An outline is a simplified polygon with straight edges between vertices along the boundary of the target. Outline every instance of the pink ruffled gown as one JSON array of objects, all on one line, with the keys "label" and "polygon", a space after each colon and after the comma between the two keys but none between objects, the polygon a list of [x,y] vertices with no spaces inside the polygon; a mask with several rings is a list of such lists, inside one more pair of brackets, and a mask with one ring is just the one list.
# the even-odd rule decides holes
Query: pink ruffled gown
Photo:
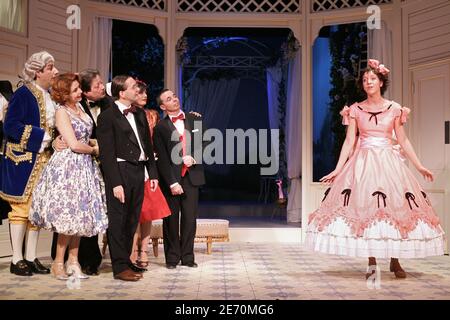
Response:
[{"label": "pink ruffled gown", "polygon": [[305,246],[310,249],[324,253],[358,257],[395,258],[418,258],[444,254],[444,232],[427,196],[405,163],[397,146],[393,146],[392,139],[395,118],[399,117],[404,124],[410,110],[392,102],[389,106],[378,112],[368,112],[356,104],[344,108],[342,112],[344,125],[348,125],[350,117],[356,119],[359,135],[355,150],[330,188],[326,191],[321,206],[310,215],[306,232]]}]

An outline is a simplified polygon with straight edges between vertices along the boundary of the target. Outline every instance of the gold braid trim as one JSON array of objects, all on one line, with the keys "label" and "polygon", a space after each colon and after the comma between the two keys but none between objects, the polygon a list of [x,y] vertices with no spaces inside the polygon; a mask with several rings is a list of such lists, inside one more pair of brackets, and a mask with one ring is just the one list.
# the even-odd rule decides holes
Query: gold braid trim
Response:
[{"label": "gold braid trim", "polygon": [[37,155],[37,157],[34,166],[30,175],[24,191],[23,195],[19,196],[14,196],[6,194],[0,191],[0,197],[6,201],[10,203],[25,203],[28,201],[31,194],[44,168],[50,157],[50,152],[46,151],[42,153]]},{"label": "gold braid trim", "polygon": [[[27,152],[25,151],[28,140],[31,134],[32,129],[32,125],[26,125],[22,135],[21,140],[19,144],[16,144],[11,142],[7,142],[6,145],[6,149],[5,156],[10,159],[17,165],[21,162],[28,161],[32,162],[32,154],[31,152]],[[18,155],[14,153],[14,151],[24,153],[23,155]]]},{"label": "gold braid trim", "polygon": [[[14,144],[9,142],[6,144],[6,148],[5,157],[8,158],[16,164],[14,165],[19,165],[19,163],[26,161],[32,162],[32,152],[25,152],[22,147],[18,144]],[[25,153],[21,155],[18,155],[13,151]]]},{"label": "gold braid trim", "polygon": [[25,149],[31,134],[32,128],[32,126],[30,125],[26,125],[23,132],[20,142],[20,146],[24,149]]},{"label": "gold braid trim", "polygon": [[39,107],[40,115],[40,127],[45,130],[48,131],[46,120],[46,107],[43,94],[42,93],[37,87],[30,83],[27,83],[26,86],[35,97],[37,101]]}]

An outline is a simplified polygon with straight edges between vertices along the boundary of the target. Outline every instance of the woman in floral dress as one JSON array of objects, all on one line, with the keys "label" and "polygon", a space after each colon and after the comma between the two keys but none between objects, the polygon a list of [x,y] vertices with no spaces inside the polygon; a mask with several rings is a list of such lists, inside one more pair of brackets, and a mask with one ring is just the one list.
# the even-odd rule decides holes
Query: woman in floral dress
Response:
[{"label": "woman in floral dress", "polygon": [[[79,102],[81,98],[81,92],[78,75],[67,73],[58,76],[52,87],[52,97],[59,105],[56,112],[56,127],[69,147],[62,151],[54,153],[44,170],[33,194],[32,207],[30,213],[30,221],[37,226],[59,233],[56,256],[52,266],[52,275],[61,280],[67,279],[69,274],[73,274],[79,278],[88,278],[81,271],[78,261],[78,249],[81,236],[90,237],[105,231],[108,225],[104,185],[99,167],[93,156],[98,155],[98,147],[89,141],[93,125],[91,118],[85,114]],[[65,267],[64,265],[64,255],[68,247],[69,257]]]}]

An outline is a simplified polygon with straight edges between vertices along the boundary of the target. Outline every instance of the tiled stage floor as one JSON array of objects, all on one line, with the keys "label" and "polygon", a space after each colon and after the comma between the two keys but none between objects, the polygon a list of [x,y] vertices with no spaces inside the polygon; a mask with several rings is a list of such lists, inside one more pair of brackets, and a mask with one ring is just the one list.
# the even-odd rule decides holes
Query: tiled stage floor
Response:
[{"label": "tiled stage floor", "polygon": [[[200,268],[194,269],[179,266],[174,270],[165,269],[162,246],[160,245],[158,258],[151,257],[151,265],[143,280],[135,283],[128,283],[113,279],[109,259],[104,260],[100,276],[81,281],[81,289],[69,289],[65,281],[59,281],[48,275],[35,275],[31,277],[17,277],[9,273],[9,258],[0,258],[0,300],[38,299],[96,299],[103,300],[118,299],[207,300],[226,299],[239,300],[244,299],[257,300],[292,299],[296,300],[305,299],[387,299],[391,300],[412,299],[450,299],[450,257],[445,256],[422,259],[400,261],[408,274],[406,279],[396,279],[388,270],[388,260],[378,261],[381,268],[381,289],[368,289],[364,276],[366,269],[366,260],[318,254],[304,250],[299,244],[239,243],[214,243],[212,256],[205,254],[205,244],[196,244],[196,259]],[[41,261],[50,264],[50,257],[43,257]]]}]

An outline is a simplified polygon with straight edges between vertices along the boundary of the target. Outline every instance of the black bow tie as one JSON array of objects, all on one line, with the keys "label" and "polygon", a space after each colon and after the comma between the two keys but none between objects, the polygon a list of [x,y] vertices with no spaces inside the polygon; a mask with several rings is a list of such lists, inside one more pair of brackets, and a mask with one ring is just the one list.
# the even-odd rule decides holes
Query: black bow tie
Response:
[{"label": "black bow tie", "polygon": [[128,108],[123,110],[123,113],[126,117],[129,112],[134,113],[137,111],[137,108],[133,105],[129,107]]},{"label": "black bow tie", "polygon": [[89,108],[92,108],[90,109],[97,107],[97,102],[93,101],[88,103],[89,104]]}]

